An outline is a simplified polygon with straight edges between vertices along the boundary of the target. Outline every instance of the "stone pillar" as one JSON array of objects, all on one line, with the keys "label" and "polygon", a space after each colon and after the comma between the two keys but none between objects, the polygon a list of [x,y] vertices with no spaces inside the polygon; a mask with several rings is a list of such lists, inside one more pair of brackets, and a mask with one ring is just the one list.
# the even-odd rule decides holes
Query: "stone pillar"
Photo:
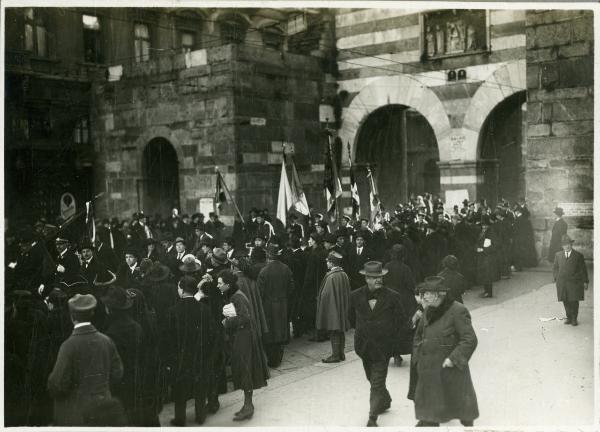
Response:
[{"label": "stone pillar", "polygon": [[499,161],[495,159],[488,160],[466,161],[441,161],[437,163],[440,169],[440,189],[441,197],[449,206],[460,203],[453,201],[453,197],[461,193],[458,191],[466,191],[469,200],[472,201],[486,198],[490,204],[496,203],[497,195],[497,183],[498,167]]},{"label": "stone pillar", "polygon": [[527,60],[527,85],[528,91],[527,114],[526,193],[536,235],[536,245],[539,255],[546,256],[553,220],[552,210],[557,206],[563,207],[569,228],[568,233],[575,241],[575,248],[583,252],[589,260],[593,254],[593,161],[594,105],[593,12],[578,10],[546,10],[542,11],[526,11]]}]

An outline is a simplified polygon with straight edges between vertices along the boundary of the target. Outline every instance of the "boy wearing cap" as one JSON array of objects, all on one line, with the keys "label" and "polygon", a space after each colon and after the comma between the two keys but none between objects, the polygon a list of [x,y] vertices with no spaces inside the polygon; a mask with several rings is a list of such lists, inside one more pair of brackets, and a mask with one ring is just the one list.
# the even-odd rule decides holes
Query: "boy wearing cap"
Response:
[{"label": "boy wearing cap", "polygon": [[97,331],[91,322],[97,302],[94,296],[77,294],[68,301],[71,316],[74,326],[71,336],[61,345],[55,365],[48,379],[48,390],[54,401],[54,426],[84,426],[84,414],[94,403],[102,399],[106,400],[111,398],[110,383],[119,381],[123,374],[123,365],[114,343],[109,337]]},{"label": "boy wearing cap", "polygon": [[383,285],[383,276],[389,272],[383,268],[382,262],[371,261],[366,263],[360,272],[365,278],[366,285],[354,291],[350,295],[349,316],[350,328],[355,328],[354,343],[356,353],[362,360],[366,376],[370,383],[370,406],[368,428],[377,426],[377,416],[390,408],[392,400],[385,384],[387,375],[389,361],[393,354],[397,336],[408,319],[402,306],[401,295]]},{"label": "boy wearing cap", "polygon": [[583,255],[572,248],[573,241],[566,233],[561,239],[562,251],[555,254],[553,269],[554,280],[556,283],[558,301],[563,302],[566,313],[566,319],[564,324],[578,325],[578,321],[579,301],[584,300],[584,290],[588,290],[589,279]]},{"label": "boy wearing cap", "polygon": [[477,345],[477,338],[471,322],[471,317],[467,308],[447,295],[449,289],[440,276],[427,277],[419,288],[424,312],[418,323],[413,344],[413,354],[411,358],[411,379],[408,398],[414,401],[415,415],[418,420],[417,427],[432,427],[458,418],[463,426],[473,426],[473,421],[479,416],[477,400],[471,378],[468,363]]}]

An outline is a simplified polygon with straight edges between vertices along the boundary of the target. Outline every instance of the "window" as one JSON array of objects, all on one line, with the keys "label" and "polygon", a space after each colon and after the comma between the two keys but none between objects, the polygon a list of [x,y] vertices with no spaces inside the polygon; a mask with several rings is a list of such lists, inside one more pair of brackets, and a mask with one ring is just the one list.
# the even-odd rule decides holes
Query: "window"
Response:
[{"label": "window", "polygon": [[150,60],[150,34],[149,30],[148,25],[140,23],[136,23],[134,29],[134,46],[135,56],[136,62],[141,62]]},{"label": "window", "polygon": [[191,32],[181,32],[180,35],[180,42],[181,52],[184,53],[188,53],[194,50],[195,48],[195,33]]},{"label": "window", "polygon": [[243,43],[246,34],[247,26],[241,17],[229,15],[229,16],[223,18],[220,23],[220,28],[221,42],[224,44],[234,44]]},{"label": "window", "polygon": [[25,20],[25,50],[29,51],[38,56],[43,57],[47,57],[47,31],[42,19],[33,8],[25,8],[24,14]]},{"label": "window", "polygon": [[74,129],[73,134],[73,139],[74,143],[79,144],[87,144],[89,141],[89,124],[87,118],[81,118],[77,123]]},{"label": "window", "polygon": [[99,19],[97,16],[87,15],[82,15],[84,45],[84,61],[92,63],[102,63],[101,46],[101,28]]},{"label": "window", "polygon": [[284,36],[283,31],[277,28],[267,28],[262,31],[262,37],[263,43],[266,47],[278,50],[281,50],[284,42]]}]

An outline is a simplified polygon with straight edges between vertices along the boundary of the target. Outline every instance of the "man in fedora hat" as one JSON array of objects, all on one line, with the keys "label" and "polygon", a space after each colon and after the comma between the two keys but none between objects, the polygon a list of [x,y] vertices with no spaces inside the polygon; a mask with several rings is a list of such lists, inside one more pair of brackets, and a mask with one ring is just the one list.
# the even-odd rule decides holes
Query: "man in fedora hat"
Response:
[{"label": "man in fedora hat", "polygon": [[113,340],[123,363],[123,378],[113,384],[114,395],[121,400],[129,418],[132,419],[134,413],[136,396],[141,390],[141,359],[143,334],[140,324],[133,320],[128,311],[133,303],[131,298],[122,287],[113,285],[108,288],[106,295],[101,298],[107,313],[105,334]]},{"label": "man in fedora hat", "polygon": [[573,241],[566,233],[561,239],[562,251],[555,254],[553,266],[553,274],[556,284],[558,301],[563,302],[566,313],[566,319],[564,324],[578,325],[578,321],[579,301],[584,300],[584,290],[588,290],[589,279],[583,255],[572,248]]},{"label": "man in fedora hat", "polygon": [[560,207],[556,207],[553,212],[556,217],[556,220],[552,228],[552,233],[548,251],[547,259],[550,263],[554,263],[556,253],[562,251],[562,247],[561,242],[563,236],[567,234],[568,226],[566,222],[563,218],[564,214],[564,210]]},{"label": "man in fedora hat", "polygon": [[269,245],[267,249],[267,263],[260,271],[257,278],[257,286],[262,297],[264,311],[269,331],[264,338],[265,349],[269,366],[275,368],[280,365],[283,357],[283,345],[289,343],[288,299],[294,290],[294,284],[293,273],[287,265],[280,261],[281,252],[275,245]]},{"label": "man in fedora hat", "polygon": [[414,401],[415,411],[418,427],[432,427],[458,418],[463,426],[473,426],[473,422],[479,415],[476,396],[470,374],[468,363],[477,345],[477,338],[471,323],[471,317],[467,308],[448,296],[449,288],[439,276],[426,277],[424,283],[419,286],[424,313],[418,323],[413,344],[413,354],[411,358],[411,375],[408,398]]},{"label": "man in fedora hat", "polygon": [[408,321],[402,305],[401,295],[383,285],[383,276],[389,272],[383,268],[382,263],[377,261],[368,261],[360,272],[365,278],[366,285],[350,293],[349,319],[351,328],[355,328],[354,345],[356,353],[362,360],[366,376],[370,383],[370,403],[369,418],[367,426],[377,426],[377,417],[391,406],[391,398],[385,384],[386,380],[389,360],[393,356],[397,335]]},{"label": "man in fedora hat", "polygon": [[341,266],[343,258],[338,252],[333,251],[329,253],[326,262],[329,270],[322,281],[317,300],[317,305],[316,326],[317,330],[329,331],[332,349],[332,353],[328,358],[321,360],[325,363],[336,363],[345,360],[345,332],[349,329],[348,316],[348,307],[350,291],[350,284],[349,279]]},{"label": "man in fedora hat", "polygon": [[123,365],[114,343],[108,336],[97,331],[91,322],[97,303],[94,296],[77,294],[68,301],[71,318],[74,326],[71,336],[61,345],[55,365],[48,379],[48,390],[54,401],[54,426],[83,426],[85,411],[99,400],[111,399],[110,383],[119,381],[123,374]]}]

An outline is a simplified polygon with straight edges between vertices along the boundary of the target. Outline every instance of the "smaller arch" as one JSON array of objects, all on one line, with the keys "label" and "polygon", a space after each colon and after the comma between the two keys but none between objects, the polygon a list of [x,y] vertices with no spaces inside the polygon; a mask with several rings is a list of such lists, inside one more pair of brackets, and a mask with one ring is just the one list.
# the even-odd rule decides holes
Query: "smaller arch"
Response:
[{"label": "smaller arch", "polygon": [[162,137],[156,137],[149,141],[143,149],[142,160],[142,178],[144,194],[143,199],[143,209],[151,214],[158,213],[164,216],[169,214],[170,210],[175,207],[179,209],[179,163],[176,150],[172,144],[166,139]]},{"label": "smaller arch", "polygon": [[525,60],[518,60],[506,64],[495,71],[484,81],[470,101],[463,123],[463,129],[479,133],[484,123],[488,116],[495,107],[508,97],[516,93],[527,89],[526,80],[526,65]]}]

